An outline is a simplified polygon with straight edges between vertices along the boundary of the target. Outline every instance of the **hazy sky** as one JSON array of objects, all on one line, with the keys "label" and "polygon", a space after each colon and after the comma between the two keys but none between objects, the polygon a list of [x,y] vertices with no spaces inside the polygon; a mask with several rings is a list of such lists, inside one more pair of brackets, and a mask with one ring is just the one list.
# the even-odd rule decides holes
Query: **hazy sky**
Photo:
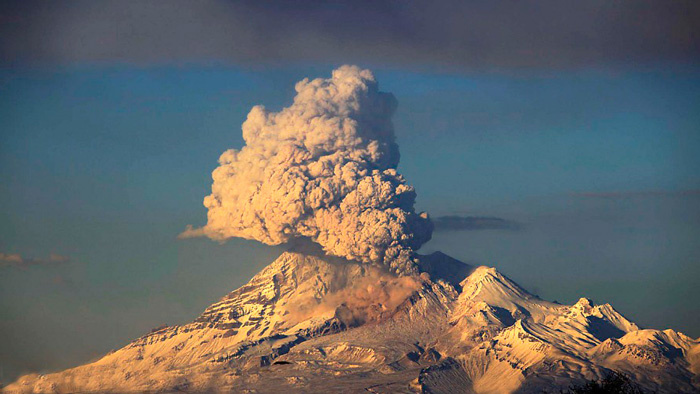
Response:
[{"label": "hazy sky", "polygon": [[292,101],[294,84],[304,77],[328,77],[331,70],[346,61],[373,69],[382,90],[392,92],[400,102],[394,121],[401,154],[400,171],[417,190],[418,208],[439,216],[473,217],[447,223],[420,252],[440,250],[469,263],[492,265],[543,298],[570,303],[582,296],[609,303],[642,326],[677,329],[697,338],[700,334],[700,157],[700,70],[697,29],[691,23],[699,7],[686,2],[595,3],[565,7],[552,3],[473,2],[451,11],[448,5],[424,9],[391,3],[360,7],[337,2],[323,7],[308,3],[271,10],[244,3],[205,2],[187,18],[160,3],[81,3],[5,3],[0,7],[0,301],[0,365],[7,381],[21,372],[63,368],[90,360],[160,325],[186,323],[220,297],[245,282],[283,250],[236,239],[223,245],[203,239],[176,240],[187,224],[203,225],[207,215],[201,199],[211,191],[211,172],[224,149],[242,147],[241,124],[252,105],[263,104],[276,111]]}]

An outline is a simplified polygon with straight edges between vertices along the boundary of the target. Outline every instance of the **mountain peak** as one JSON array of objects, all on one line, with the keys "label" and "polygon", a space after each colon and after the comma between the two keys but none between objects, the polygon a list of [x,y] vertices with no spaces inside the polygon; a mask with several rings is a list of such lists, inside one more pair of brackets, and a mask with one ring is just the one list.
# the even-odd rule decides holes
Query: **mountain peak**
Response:
[{"label": "mountain peak", "polygon": [[582,310],[589,311],[593,306],[593,301],[590,299],[585,297],[581,297],[574,305],[574,307]]},{"label": "mountain peak", "polygon": [[492,267],[480,266],[475,268],[470,275],[460,282],[461,290],[460,299],[465,300],[484,301],[490,304],[505,307],[505,305],[517,304],[521,300],[528,300],[534,298],[533,296]]},{"label": "mountain peak", "polygon": [[432,280],[443,280],[456,288],[460,289],[460,282],[472,273],[474,267],[453,258],[441,252],[434,252],[429,255],[423,255],[419,256],[419,268],[421,272],[428,273]]}]

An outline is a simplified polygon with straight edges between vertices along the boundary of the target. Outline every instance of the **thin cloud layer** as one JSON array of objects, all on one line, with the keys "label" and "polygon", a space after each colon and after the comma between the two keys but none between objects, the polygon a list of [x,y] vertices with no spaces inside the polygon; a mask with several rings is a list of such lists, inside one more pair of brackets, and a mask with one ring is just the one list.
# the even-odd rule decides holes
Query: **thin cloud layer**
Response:
[{"label": "thin cloud layer", "polygon": [[517,222],[501,218],[495,217],[464,216],[450,215],[448,216],[443,216],[432,219],[435,227],[435,231],[463,231],[486,230],[505,230],[516,231],[522,228],[521,224]]},{"label": "thin cloud layer", "polygon": [[36,265],[41,265],[65,263],[70,260],[68,257],[52,253],[48,258],[44,259],[28,258],[24,257],[19,254],[14,254],[0,253],[0,267],[17,267],[21,268]]},{"label": "thin cloud layer", "polygon": [[431,238],[432,224],[425,213],[417,214],[414,209],[416,193],[396,170],[400,158],[391,120],[397,104],[394,95],[380,91],[372,73],[354,66],[343,66],[334,71],[330,79],[303,80],[295,86],[297,94],[292,105],[277,112],[269,112],[262,105],[252,108],[241,129],[246,144],[241,150],[229,149],[221,155],[218,168],[213,171],[212,194],[203,199],[208,211],[208,223],[202,228],[188,228],[180,237],[204,236],[221,241],[234,237],[256,240],[269,245],[277,245],[293,242],[298,238],[307,238],[320,245],[326,253],[360,262],[386,265],[398,273],[415,273],[414,251]]},{"label": "thin cloud layer", "polygon": [[115,62],[145,64],[180,62],[219,62],[245,65],[295,62],[358,63],[407,67],[442,67],[458,70],[533,68],[545,69],[653,62],[680,62],[697,64],[700,56],[700,2],[690,0],[674,1],[656,0],[636,2],[552,0],[538,1],[442,1],[438,2],[364,1],[320,2],[193,1],[177,0],[167,2],[126,0],[54,2],[29,0],[20,2],[4,2],[0,7],[0,62],[4,64],[26,63],[59,64]]},{"label": "thin cloud layer", "polygon": [[571,197],[590,198],[615,199],[637,198],[646,197],[679,197],[700,196],[700,189],[690,189],[688,190],[652,190],[630,191],[613,191],[591,192],[580,192],[570,193]]}]

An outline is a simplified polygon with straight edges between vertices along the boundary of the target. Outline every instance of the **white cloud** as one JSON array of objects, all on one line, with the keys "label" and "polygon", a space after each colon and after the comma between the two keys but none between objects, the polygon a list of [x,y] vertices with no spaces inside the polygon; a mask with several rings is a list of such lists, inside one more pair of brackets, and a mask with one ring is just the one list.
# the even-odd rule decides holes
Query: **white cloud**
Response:
[{"label": "white cloud", "polygon": [[54,263],[64,263],[70,260],[68,257],[52,253],[50,255],[48,258],[44,259],[27,258],[22,256],[19,254],[14,254],[0,253],[0,267],[5,266],[25,267],[33,265],[49,264]]}]

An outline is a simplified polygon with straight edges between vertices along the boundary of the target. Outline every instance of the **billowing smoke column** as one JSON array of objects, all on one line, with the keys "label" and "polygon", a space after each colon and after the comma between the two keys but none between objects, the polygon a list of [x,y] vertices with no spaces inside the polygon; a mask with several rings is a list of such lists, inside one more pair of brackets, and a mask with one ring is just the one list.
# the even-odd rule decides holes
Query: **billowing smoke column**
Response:
[{"label": "billowing smoke column", "polygon": [[354,66],[343,66],[334,71],[330,79],[303,80],[295,86],[297,94],[292,105],[277,112],[267,112],[263,106],[254,106],[241,127],[246,144],[240,151],[231,149],[223,153],[213,174],[212,194],[203,199],[208,211],[208,223],[203,227],[194,230],[190,225],[181,237],[203,236],[222,241],[232,237],[252,239],[271,245],[283,244],[296,238],[306,237],[321,245],[326,253],[366,263],[384,264],[399,274],[415,273],[414,251],[431,238],[432,224],[425,213],[417,214],[414,209],[415,191],[396,170],[400,158],[391,120],[397,104],[394,95],[380,91],[372,73]]}]

